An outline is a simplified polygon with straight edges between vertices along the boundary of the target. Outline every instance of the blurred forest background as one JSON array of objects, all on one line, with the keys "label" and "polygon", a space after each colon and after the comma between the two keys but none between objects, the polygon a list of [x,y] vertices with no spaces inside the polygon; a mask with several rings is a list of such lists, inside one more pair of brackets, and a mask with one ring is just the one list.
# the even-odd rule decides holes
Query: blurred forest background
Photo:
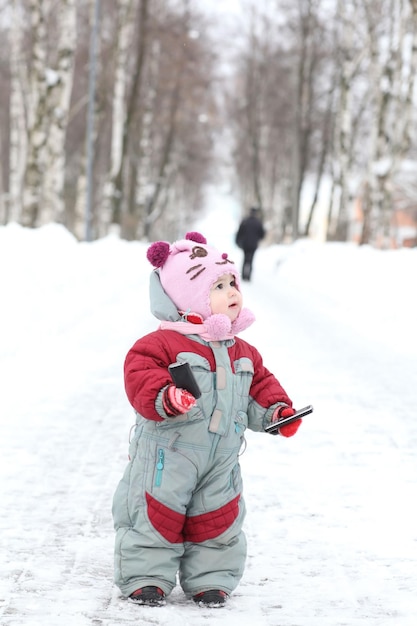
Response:
[{"label": "blurred forest background", "polygon": [[[319,235],[324,240],[353,241],[385,247],[417,245],[417,135],[416,130],[417,0],[241,0],[242,11],[226,28],[218,14],[209,12],[199,0],[0,0],[0,224],[16,222],[31,228],[53,221],[64,224],[78,239],[94,240],[116,231],[125,239],[176,238],[201,211],[205,186],[225,180],[245,211],[251,206],[261,207],[271,242],[292,241],[299,237]],[[322,214],[318,225],[317,208],[320,203]]]}]

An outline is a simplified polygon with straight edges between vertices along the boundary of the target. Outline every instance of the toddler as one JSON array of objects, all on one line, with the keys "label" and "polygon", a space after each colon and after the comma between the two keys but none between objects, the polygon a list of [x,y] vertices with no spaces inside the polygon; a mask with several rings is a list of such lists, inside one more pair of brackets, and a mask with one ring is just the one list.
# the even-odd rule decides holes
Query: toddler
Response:
[{"label": "toddler", "polygon": [[[246,541],[242,528],[245,512],[239,456],[246,428],[262,432],[269,423],[294,414],[290,398],[272,373],[266,369],[256,348],[236,336],[254,322],[254,315],[242,306],[239,272],[227,253],[221,253],[208,244],[201,234],[192,232],[176,243],[155,242],[148,249],[147,258],[156,269],[150,274],[151,311],[161,322],[157,330],[139,339],[128,352],[124,365],[126,394],[136,413],[136,427],[129,451],[129,462],[114,495],[113,514],[116,532],[115,553],[115,582],[126,597],[140,605],[163,606],[178,580],[185,594],[199,606],[217,608],[224,605],[242,577],[246,555]],[[189,363],[202,395],[197,399],[188,391],[173,384],[168,368],[172,363]],[[301,419],[280,428],[279,434],[288,437],[294,435],[301,423]]]}]

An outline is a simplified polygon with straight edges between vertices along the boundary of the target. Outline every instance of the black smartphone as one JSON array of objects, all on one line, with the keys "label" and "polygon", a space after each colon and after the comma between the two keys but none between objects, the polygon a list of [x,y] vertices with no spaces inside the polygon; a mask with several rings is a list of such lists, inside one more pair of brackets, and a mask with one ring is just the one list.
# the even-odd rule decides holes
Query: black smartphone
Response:
[{"label": "black smartphone", "polygon": [[184,389],[188,391],[196,398],[201,397],[201,392],[198,385],[191,368],[188,362],[182,363],[174,363],[167,367],[169,371],[172,379],[176,387]]},{"label": "black smartphone", "polygon": [[307,415],[313,412],[313,405],[309,405],[297,411],[294,415],[284,418],[277,422],[272,423],[265,428],[265,432],[272,433],[276,432],[283,426],[294,422],[306,415]]}]

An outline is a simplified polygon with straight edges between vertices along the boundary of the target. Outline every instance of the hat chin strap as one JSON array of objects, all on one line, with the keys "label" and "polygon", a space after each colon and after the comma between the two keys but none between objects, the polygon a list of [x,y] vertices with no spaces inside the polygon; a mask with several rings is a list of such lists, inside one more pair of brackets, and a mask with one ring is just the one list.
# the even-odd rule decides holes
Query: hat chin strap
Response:
[{"label": "hat chin strap", "polygon": [[193,334],[198,335],[206,341],[218,341],[232,339],[235,335],[249,327],[255,320],[254,314],[248,309],[242,309],[239,315],[233,323],[225,314],[214,314],[210,316],[201,324],[195,324],[183,321],[174,322],[166,321],[162,321],[159,328],[163,330],[173,330],[185,335]]}]

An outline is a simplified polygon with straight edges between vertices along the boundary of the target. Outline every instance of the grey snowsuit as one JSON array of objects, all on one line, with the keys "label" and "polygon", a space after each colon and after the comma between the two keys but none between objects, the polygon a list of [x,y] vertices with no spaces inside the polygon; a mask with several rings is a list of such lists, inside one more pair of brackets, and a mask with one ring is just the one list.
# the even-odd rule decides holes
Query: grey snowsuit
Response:
[{"label": "grey snowsuit", "polygon": [[[138,340],[128,353],[125,364],[125,380],[127,395],[136,412],[136,426],[129,452],[130,460],[114,495],[113,514],[116,532],[115,553],[115,582],[126,597],[141,586],[159,586],[168,596],[176,584],[178,573],[180,585],[188,597],[209,589],[219,589],[231,594],[242,577],[246,555],[246,542],[242,527],[245,511],[240,468],[238,459],[246,428],[261,432],[270,421],[275,407],[292,403],[278,381],[263,365],[261,356],[253,346],[238,338],[215,342],[206,342],[197,335],[183,335],[171,330],[158,330]],[[167,368],[169,364],[184,361],[190,363],[202,393],[197,405],[184,415],[173,418],[167,417],[162,404],[162,391],[171,381]],[[177,320],[179,315],[156,279],[150,284],[154,311],[159,319]]]}]

